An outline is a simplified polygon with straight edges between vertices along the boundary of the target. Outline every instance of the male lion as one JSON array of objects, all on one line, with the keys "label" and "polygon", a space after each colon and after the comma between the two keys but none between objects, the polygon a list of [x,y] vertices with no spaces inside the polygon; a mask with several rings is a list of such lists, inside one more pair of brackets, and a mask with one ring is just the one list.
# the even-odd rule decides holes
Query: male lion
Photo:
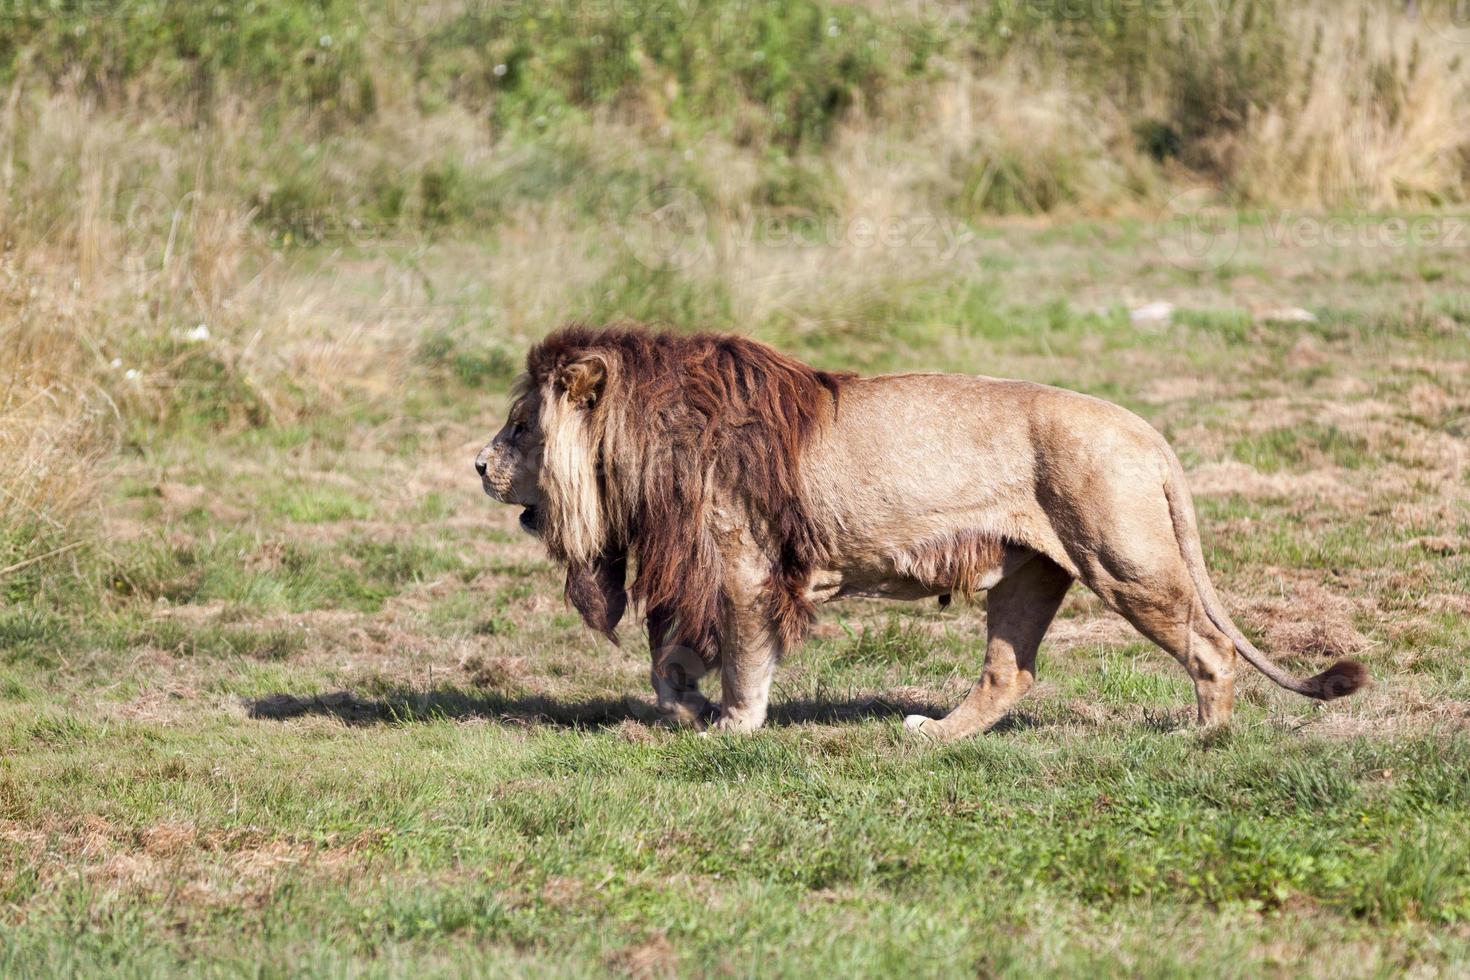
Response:
[{"label": "male lion", "polygon": [[[944,741],[992,727],[1033,684],[1037,647],[1075,578],[1181,663],[1194,681],[1200,725],[1219,726],[1231,716],[1237,653],[1278,685],[1324,701],[1352,694],[1368,682],[1364,666],[1347,659],[1304,681],[1283,672],[1239,633],[1207,577],[1189,491],[1180,464],[1160,433],[1118,405],[1029,382],[940,374],[859,377],[818,371],[753,340],[736,336],[653,333],[635,326],[594,329],[571,325],[532,347],[508,420],[474,462],[489,496],[525,508],[520,520],[567,568],[566,595],[590,626],[613,639],[630,592],[646,613],[658,710],[673,721],[744,731],[763,725],[774,668],[784,651],[799,643],[819,603],[850,595],[910,599],[987,591],[988,642],[983,673],[963,703],[941,720],[909,715],[905,726]],[[699,676],[719,668],[723,703],[714,707],[698,691]],[[629,558],[637,570],[624,591]]]}]

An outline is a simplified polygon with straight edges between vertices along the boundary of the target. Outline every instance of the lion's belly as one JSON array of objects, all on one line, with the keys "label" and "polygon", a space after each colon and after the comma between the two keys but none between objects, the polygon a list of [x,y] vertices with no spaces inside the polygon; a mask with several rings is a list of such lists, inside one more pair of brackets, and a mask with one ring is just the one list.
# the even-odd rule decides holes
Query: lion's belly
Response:
[{"label": "lion's belly", "polygon": [[846,576],[838,572],[824,570],[814,575],[808,593],[809,598],[815,602],[823,603],[845,598],[870,598],[904,600],[916,600],[928,598],[948,592],[946,588],[937,588],[914,579],[901,577],[883,578],[868,576]]},{"label": "lion's belly", "polygon": [[821,569],[812,575],[807,595],[812,601],[823,603],[844,598],[870,598],[912,601],[958,592],[981,592],[992,588],[1015,563],[1014,556],[1007,555],[982,568],[966,569],[966,579],[959,581],[947,574],[929,575],[922,577],[906,573],[904,567],[914,567],[900,558],[891,560],[859,563],[843,568]]}]

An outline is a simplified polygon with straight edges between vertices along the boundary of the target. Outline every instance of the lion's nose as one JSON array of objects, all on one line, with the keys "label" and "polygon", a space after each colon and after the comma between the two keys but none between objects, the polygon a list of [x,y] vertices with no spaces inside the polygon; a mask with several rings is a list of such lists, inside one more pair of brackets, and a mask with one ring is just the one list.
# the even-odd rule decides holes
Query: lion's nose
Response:
[{"label": "lion's nose", "polygon": [[483,457],[477,457],[475,461],[475,470],[482,478],[486,476],[487,470],[487,466]]}]

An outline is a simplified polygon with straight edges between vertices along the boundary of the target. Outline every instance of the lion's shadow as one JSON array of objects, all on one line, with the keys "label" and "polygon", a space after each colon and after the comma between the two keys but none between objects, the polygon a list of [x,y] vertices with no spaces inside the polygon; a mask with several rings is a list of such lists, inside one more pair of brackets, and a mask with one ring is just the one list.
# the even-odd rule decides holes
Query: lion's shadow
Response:
[{"label": "lion's shadow", "polygon": [[[303,696],[280,693],[245,702],[249,718],[283,720],[309,716],[331,716],[349,725],[406,724],[443,720],[483,719],[526,726],[578,729],[610,728],[626,722],[653,723],[658,718],[650,703],[632,697],[562,700],[541,696],[467,692],[451,688],[417,689],[403,686],[369,698],[345,691]],[[915,713],[938,716],[946,710],[932,702],[901,697],[880,696],[786,698],[771,704],[768,725],[831,724],[879,719],[894,719]],[[1002,721],[1003,726],[1025,725],[1025,717]]]}]

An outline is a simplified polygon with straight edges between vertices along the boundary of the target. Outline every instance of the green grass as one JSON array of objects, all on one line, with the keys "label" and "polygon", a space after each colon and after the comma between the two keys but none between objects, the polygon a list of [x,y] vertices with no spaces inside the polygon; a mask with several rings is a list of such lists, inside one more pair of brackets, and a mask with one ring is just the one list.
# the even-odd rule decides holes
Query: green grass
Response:
[{"label": "green grass", "polygon": [[356,495],[333,487],[289,487],[269,500],[268,506],[274,514],[288,520],[305,523],[330,523],[349,520],[365,520],[372,516],[372,507]]},{"label": "green grass", "polygon": [[1238,440],[1232,447],[1234,457],[1266,473],[1302,467],[1314,462],[1354,468],[1364,465],[1368,447],[1366,437],[1344,432],[1335,426],[1307,423],[1297,427],[1279,427]]},{"label": "green grass", "polygon": [[[1208,745],[1128,725],[1080,735],[1047,725],[935,751],[904,742],[891,721],[812,732],[795,725],[740,739],[551,728],[523,734],[448,718],[355,729],[217,720],[185,735],[150,724],[104,725],[60,714],[12,731],[0,795],[11,820],[47,820],[57,858],[90,846],[82,876],[69,882],[17,875],[4,896],[35,911],[11,931],[0,964],[10,974],[71,964],[87,970],[118,963],[146,936],[149,971],[166,968],[202,940],[232,937],[212,958],[222,967],[337,971],[364,960],[441,969],[470,956],[484,973],[506,963],[533,970],[596,968],[659,935],[661,960],[686,972],[714,971],[733,953],[777,952],[780,974],[832,968],[884,973],[909,956],[932,972],[1116,971],[1150,953],[1159,921],[1218,927],[1249,970],[1271,963],[1250,944],[1280,944],[1317,957],[1365,929],[1408,951],[1419,936],[1470,918],[1462,821],[1470,796],[1470,744],[1463,736],[1389,748],[1372,740],[1294,739],[1279,726],[1252,719]],[[1105,950],[1055,940],[1105,919],[1116,924]],[[1160,974],[1198,968],[1189,942],[1149,957]],[[87,761],[106,744],[113,774],[92,775]],[[85,942],[57,942],[85,925]],[[124,902],[116,888],[150,901]],[[1311,938],[1292,932],[1305,917]]]},{"label": "green grass", "polygon": [[[1122,401],[1168,433],[1192,472],[1209,565],[1243,628],[1295,669],[1317,668],[1325,655],[1287,643],[1299,623],[1356,630],[1376,687],[1350,703],[1314,706],[1243,675],[1234,727],[1203,739],[1189,730],[1194,695],[1178,665],[1077,591],[1043,649],[1038,686],[993,733],[940,749],[904,737],[901,715],[955,704],[980,669],[985,604],[840,604],[778,674],[769,727],[754,736],[706,738],[653,725],[644,644],[629,623],[621,649],[586,634],[562,599],[559,570],[476,485],[468,460],[500,424],[532,294],[488,288],[482,259],[508,247],[494,237],[344,258],[302,247],[283,260],[281,285],[359,310],[359,294],[428,270],[433,302],[387,311],[357,340],[361,386],[314,398],[309,377],[289,378],[295,406],[254,418],[203,401],[271,388],[225,352],[192,368],[191,348],[168,348],[195,387],[169,388],[127,420],[84,547],[7,579],[0,611],[0,975],[686,973],[1166,976],[1451,974],[1470,968],[1470,737],[1466,731],[1470,506],[1449,448],[1467,411],[1457,272],[1429,285],[1345,284],[1321,253],[1286,288],[1325,314],[1320,325],[1260,327],[1221,280],[1186,284],[1143,256],[1134,237],[1087,226],[986,232],[980,262],[872,282],[821,320],[822,293],[762,307],[739,276],[714,268],[652,270],[619,254],[554,282],[556,305],[751,331],[825,366],[868,370],[943,368],[1061,383]],[[1171,326],[1134,327],[1129,305],[1155,294],[1181,299]],[[1247,239],[1241,263],[1268,269],[1271,255]],[[1408,253],[1372,256],[1391,270],[1423,263]],[[1411,301],[1448,321],[1390,316]]]}]

